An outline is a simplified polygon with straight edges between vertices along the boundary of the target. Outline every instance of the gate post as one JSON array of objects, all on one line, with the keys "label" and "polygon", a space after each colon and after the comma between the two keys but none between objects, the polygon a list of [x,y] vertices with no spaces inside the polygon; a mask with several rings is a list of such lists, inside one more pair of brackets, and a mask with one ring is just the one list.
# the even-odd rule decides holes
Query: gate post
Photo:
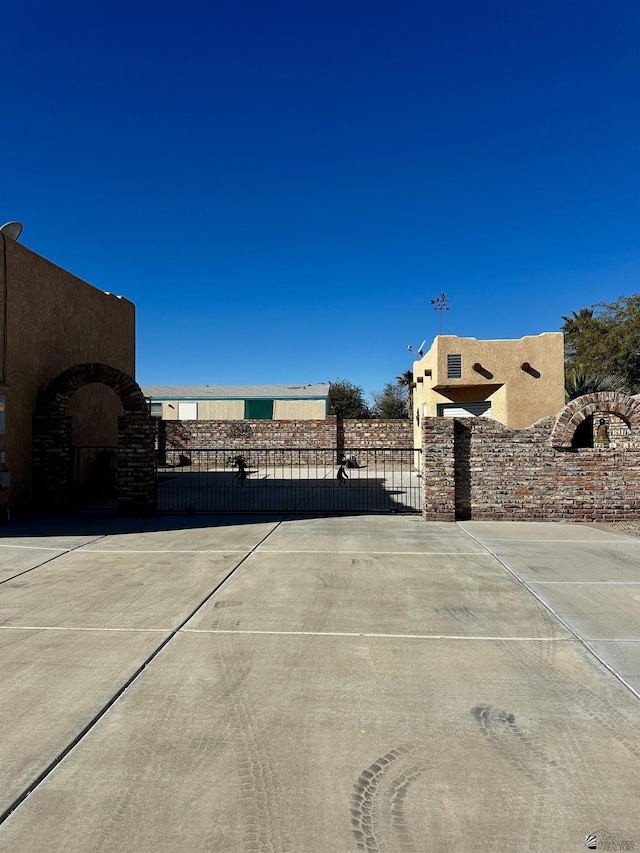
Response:
[{"label": "gate post", "polygon": [[434,521],[456,521],[455,446],[455,420],[435,417],[425,417],[422,421],[422,515],[425,520]]},{"label": "gate post", "polygon": [[145,412],[137,411],[118,418],[118,446],[116,454],[118,495],[118,514],[128,516],[148,516],[156,510],[156,449],[157,419],[152,417]]}]

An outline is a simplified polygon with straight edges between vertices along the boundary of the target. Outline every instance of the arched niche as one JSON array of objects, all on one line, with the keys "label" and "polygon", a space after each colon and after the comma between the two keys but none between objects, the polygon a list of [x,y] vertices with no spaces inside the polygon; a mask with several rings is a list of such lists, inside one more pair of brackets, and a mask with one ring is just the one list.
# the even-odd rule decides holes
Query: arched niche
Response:
[{"label": "arched niche", "polygon": [[609,413],[621,419],[629,428],[632,443],[638,443],[640,436],[640,401],[620,392],[597,392],[576,398],[568,403],[558,415],[552,433],[551,442],[554,447],[561,449],[570,449],[581,445],[574,442],[576,431],[584,433],[584,423],[596,415]]}]

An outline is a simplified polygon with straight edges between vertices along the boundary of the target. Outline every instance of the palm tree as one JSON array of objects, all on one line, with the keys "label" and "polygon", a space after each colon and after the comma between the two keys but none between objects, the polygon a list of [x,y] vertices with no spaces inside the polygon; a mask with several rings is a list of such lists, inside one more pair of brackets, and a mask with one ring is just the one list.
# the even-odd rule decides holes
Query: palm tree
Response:
[{"label": "palm tree", "polygon": [[624,377],[611,372],[602,372],[590,371],[580,366],[567,371],[565,377],[565,394],[567,401],[583,395],[603,391],[626,391]]},{"label": "palm tree", "polygon": [[413,391],[412,387],[413,379],[413,372],[411,369],[407,369],[400,375],[396,377],[397,385],[406,389],[406,407],[409,418],[411,418],[413,413]]}]

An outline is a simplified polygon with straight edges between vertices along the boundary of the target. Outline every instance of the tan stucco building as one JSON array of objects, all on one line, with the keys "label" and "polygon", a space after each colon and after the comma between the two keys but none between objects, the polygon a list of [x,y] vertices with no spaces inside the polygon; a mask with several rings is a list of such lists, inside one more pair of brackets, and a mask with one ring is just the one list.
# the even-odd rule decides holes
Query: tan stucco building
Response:
[{"label": "tan stucco building", "polygon": [[510,340],[482,340],[446,335],[436,337],[429,351],[413,365],[413,406],[415,447],[421,444],[421,420],[425,417],[457,417],[480,416],[489,417],[515,429],[524,428],[547,416],[555,416],[564,405],[564,341],[562,332],[546,332],[539,335]]},{"label": "tan stucco building", "polygon": [[[9,489],[0,489],[0,507],[24,507],[30,500],[32,421],[38,397],[57,376],[70,367],[87,362],[101,362],[133,376],[135,369],[135,308],[132,302],[97,289],[64,270],[2,233],[0,237],[0,294],[2,317],[0,324],[0,403],[3,407],[0,420],[0,462],[11,472]],[[117,415],[122,414],[122,406],[116,394],[106,385],[93,383],[80,389],[71,399],[67,413],[73,416],[73,444],[115,446],[117,439]]]},{"label": "tan stucco building", "polygon": [[190,386],[143,386],[142,391],[150,400],[151,414],[166,420],[313,420],[326,418],[328,411],[329,384],[308,384],[304,385]]}]

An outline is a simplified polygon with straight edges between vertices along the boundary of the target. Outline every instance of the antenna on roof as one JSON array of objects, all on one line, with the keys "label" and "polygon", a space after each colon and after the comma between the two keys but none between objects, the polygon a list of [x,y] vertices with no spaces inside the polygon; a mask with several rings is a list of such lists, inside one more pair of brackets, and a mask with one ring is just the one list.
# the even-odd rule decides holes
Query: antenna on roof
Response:
[{"label": "antenna on roof", "polygon": [[17,241],[23,229],[23,225],[19,222],[15,221],[5,223],[0,229],[0,233],[4,233],[5,237],[13,241]]},{"label": "antenna on roof", "polygon": [[417,350],[417,351],[414,352],[412,345],[408,345],[408,350],[416,355],[420,357],[422,357],[424,353],[424,347],[426,343],[426,338],[420,345]]}]

